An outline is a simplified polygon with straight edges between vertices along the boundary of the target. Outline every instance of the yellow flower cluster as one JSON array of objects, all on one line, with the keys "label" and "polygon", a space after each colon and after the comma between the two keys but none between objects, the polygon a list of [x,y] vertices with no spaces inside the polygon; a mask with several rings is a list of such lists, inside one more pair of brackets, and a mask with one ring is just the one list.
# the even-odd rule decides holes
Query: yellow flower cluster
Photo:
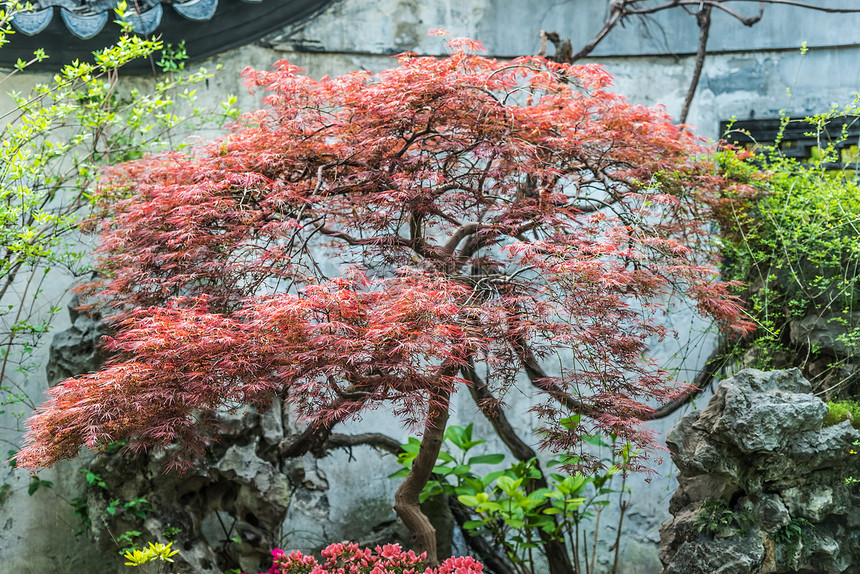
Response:
[{"label": "yellow flower cluster", "polygon": [[149,547],[142,550],[135,549],[125,553],[124,557],[127,561],[124,565],[131,566],[138,566],[157,559],[169,562],[174,562],[170,557],[178,553],[178,550],[171,550],[172,542],[165,545],[160,543],[149,542]]}]

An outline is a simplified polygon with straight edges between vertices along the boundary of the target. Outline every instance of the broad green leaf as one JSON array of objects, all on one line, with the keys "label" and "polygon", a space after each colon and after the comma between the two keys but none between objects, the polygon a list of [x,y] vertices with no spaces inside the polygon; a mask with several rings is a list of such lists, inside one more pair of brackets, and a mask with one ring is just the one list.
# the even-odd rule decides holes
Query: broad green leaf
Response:
[{"label": "broad green leaf", "polygon": [[410,469],[406,468],[403,468],[399,470],[389,475],[388,474],[388,478],[404,478],[409,475]]},{"label": "broad green leaf", "polygon": [[409,437],[408,442],[400,446],[405,452],[410,453],[418,453],[421,445],[421,441],[414,437]]},{"label": "broad green leaf", "polygon": [[512,527],[515,528],[521,528],[525,526],[525,524],[522,520],[514,518],[504,518],[504,521]]},{"label": "broad green leaf", "polygon": [[469,465],[457,465],[451,470],[451,474],[455,476],[462,476],[470,472],[471,469]]},{"label": "broad green leaf", "polygon": [[577,414],[569,417],[565,417],[558,420],[559,424],[564,428],[568,430],[572,430],[576,428],[580,423],[582,416],[583,415]]},{"label": "broad green leaf", "polygon": [[469,459],[467,464],[471,465],[478,464],[499,464],[503,462],[506,457],[502,454],[487,454],[485,455],[480,455],[474,456]]},{"label": "broad green leaf", "polygon": [[462,477],[463,485],[459,488],[465,488],[467,487],[476,493],[485,489],[485,485],[480,478],[468,477]]},{"label": "broad green leaf", "polygon": [[494,471],[482,477],[481,480],[483,484],[483,488],[485,488],[500,477],[504,475],[506,471]]},{"label": "broad green leaf", "polygon": [[470,450],[474,447],[483,444],[487,442],[486,440],[479,440],[475,441],[471,440],[466,440],[459,446],[464,453]]},{"label": "broad green leaf", "polygon": [[547,498],[552,491],[548,488],[539,488],[528,494],[528,498],[531,499],[538,500],[542,502]]},{"label": "broad green leaf", "polygon": [[452,455],[447,452],[443,450],[439,452],[438,456],[438,460],[440,460],[444,463],[454,463],[457,461],[456,460]]},{"label": "broad green leaf", "polygon": [[467,440],[465,428],[457,425],[451,425],[446,430],[443,437],[448,440],[463,451],[462,446]]},{"label": "broad green leaf", "polygon": [[505,509],[501,504],[491,501],[481,502],[478,506],[478,511],[488,513],[496,513],[500,512]]},{"label": "broad green leaf", "polygon": [[405,452],[407,453],[402,453],[398,455],[398,463],[408,468],[412,466],[413,462],[417,455],[417,452],[411,453],[413,452]]},{"label": "broad green leaf", "polygon": [[499,488],[507,494],[511,494],[517,490],[522,483],[522,479],[514,479],[508,476],[500,476],[496,482]]}]

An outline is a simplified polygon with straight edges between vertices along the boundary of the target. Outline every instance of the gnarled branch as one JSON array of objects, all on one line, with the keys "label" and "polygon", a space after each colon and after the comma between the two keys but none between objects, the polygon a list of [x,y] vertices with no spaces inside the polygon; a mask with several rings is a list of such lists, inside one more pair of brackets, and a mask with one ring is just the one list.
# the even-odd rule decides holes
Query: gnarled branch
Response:
[{"label": "gnarled branch", "polygon": [[331,434],[324,444],[324,449],[329,450],[336,448],[349,448],[357,446],[368,446],[385,451],[396,456],[403,452],[401,445],[398,441],[388,436],[381,433],[362,433],[357,435]]},{"label": "gnarled branch", "polygon": [[[759,22],[763,17],[765,4],[792,7],[830,14],[843,14],[860,13],[860,7],[850,8],[820,6],[812,3],[798,0],[731,0],[735,3],[746,2],[756,2],[761,7],[755,16],[745,16],[728,5],[727,0],[669,0],[661,4],[639,7],[642,0],[610,0],[608,13],[600,30],[577,52],[573,54],[570,39],[564,39],[556,32],[540,31],[541,45],[539,54],[544,56],[548,41],[555,45],[555,54],[551,59],[563,63],[573,63],[589,55],[619,23],[623,23],[629,16],[648,16],[673,8],[682,8],[696,15],[699,32],[699,36],[694,73],[685,100],[679,123],[685,123],[702,72],[710,26],[712,9],[718,9],[735,19],[745,26],[750,27]],[[694,12],[688,8],[697,8]]]},{"label": "gnarled branch", "polygon": [[728,365],[731,359],[726,353],[725,345],[721,344],[710,354],[703,367],[691,383],[691,387],[687,392],[659,408],[643,415],[642,420],[657,420],[669,416],[698,396],[702,391],[710,385],[721,370]]}]

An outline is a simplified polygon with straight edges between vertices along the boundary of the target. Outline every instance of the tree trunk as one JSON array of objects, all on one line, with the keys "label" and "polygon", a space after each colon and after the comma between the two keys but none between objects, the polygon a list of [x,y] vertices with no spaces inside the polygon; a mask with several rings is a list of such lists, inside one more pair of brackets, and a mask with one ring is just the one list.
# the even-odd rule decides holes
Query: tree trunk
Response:
[{"label": "tree trunk", "polygon": [[437,460],[442,444],[447,421],[450,392],[446,385],[445,389],[438,394],[436,402],[431,402],[428,411],[428,416],[420,448],[409,473],[395,494],[395,511],[412,534],[415,553],[427,552],[426,561],[432,566],[438,566],[438,559],[435,538],[435,531],[428,518],[421,512],[419,504],[419,495],[429,479]]}]

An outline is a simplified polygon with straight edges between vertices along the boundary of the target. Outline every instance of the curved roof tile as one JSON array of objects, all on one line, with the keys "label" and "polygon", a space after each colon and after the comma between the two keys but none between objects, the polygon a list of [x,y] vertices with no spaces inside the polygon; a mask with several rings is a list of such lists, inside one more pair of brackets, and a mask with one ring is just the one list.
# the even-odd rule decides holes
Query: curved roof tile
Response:
[{"label": "curved roof tile", "polygon": [[140,34],[147,35],[153,33],[158,27],[161,22],[163,12],[162,5],[158,4],[150,9],[139,13],[132,13],[127,15],[127,19],[133,26],[135,31]]},{"label": "curved roof tile", "polygon": [[[64,24],[71,34],[82,40],[94,37],[101,31],[110,18],[111,12],[116,6],[116,0],[35,0],[32,10],[17,14],[13,17],[12,24],[21,33],[32,36],[41,32],[49,25],[57,8]],[[152,33],[159,27],[163,13],[162,0],[136,0],[129,3],[128,21],[133,24],[135,32],[142,34]],[[208,21],[216,14],[219,0],[175,0],[170,3],[175,11],[191,21]],[[256,2],[262,0],[250,0]]]},{"label": "curved roof tile", "polygon": [[181,15],[191,20],[198,21],[206,21],[211,19],[214,15],[217,9],[218,4],[218,0],[190,0],[183,3],[173,5],[173,8]]},{"label": "curved roof tile", "polygon": [[[129,8],[128,19],[136,32],[143,35],[156,34],[167,44],[185,42],[188,56],[193,60],[208,57],[228,49],[253,42],[288,25],[308,19],[327,7],[334,0],[127,0]],[[78,59],[88,59],[92,52],[114,43],[119,35],[119,28],[112,23],[117,0],[31,0],[32,10],[13,15],[12,25],[21,33],[8,38],[9,43],[0,50],[0,67],[13,66],[18,59],[30,60],[34,50],[42,48],[49,54],[51,60],[33,65],[37,68],[55,68],[58,62],[65,63]],[[132,62],[126,69],[150,70],[152,66],[146,62]]]},{"label": "curved roof tile", "polygon": [[50,23],[53,17],[53,7],[43,9],[17,13],[13,18],[13,25],[18,31],[31,36],[37,34],[45,29]]},{"label": "curved roof tile", "polygon": [[60,12],[62,20],[70,32],[79,39],[85,40],[96,36],[102,29],[108,20],[108,13],[104,12],[93,14],[78,13],[61,7]]}]

